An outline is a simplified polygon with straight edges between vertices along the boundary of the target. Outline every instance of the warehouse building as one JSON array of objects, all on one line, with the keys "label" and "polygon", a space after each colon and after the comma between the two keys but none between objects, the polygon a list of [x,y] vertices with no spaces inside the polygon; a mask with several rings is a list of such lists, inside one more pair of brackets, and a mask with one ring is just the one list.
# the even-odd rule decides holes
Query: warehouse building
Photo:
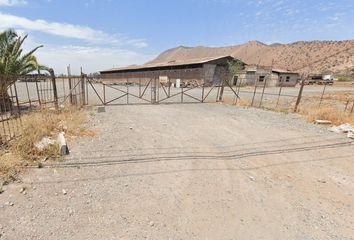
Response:
[{"label": "warehouse building", "polygon": [[[182,61],[171,61],[163,63],[153,64],[147,64],[139,66],[135,65],[121,68],[115,68],[103,71],[100,72],[102,81],[112,83],[127,82],[145,84],[152,79],[159,79],[161,84],[170,85],[186,85],[184,86],[199,84],[205,84],[206,86],[217,85],[221,83],[223,79],[228,78],[227,73],[228,61],[241,61],[229,56],[220,56],[218,57],[214,57],[194,59],[190,59]],[[245,66],[245,64],[241,62],[241,65]]]}]

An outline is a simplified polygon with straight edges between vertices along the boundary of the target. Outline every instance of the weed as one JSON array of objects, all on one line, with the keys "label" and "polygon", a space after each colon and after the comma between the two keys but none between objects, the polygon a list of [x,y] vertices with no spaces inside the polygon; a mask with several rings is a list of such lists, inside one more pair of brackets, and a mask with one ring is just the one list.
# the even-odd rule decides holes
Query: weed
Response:
[{"label": "weed", "polygon": [[38,160],[45,158],[57,158],[59,153],[59,148],[58,144],[50,145],[42,151],[38,150],[34,145],[44,137],[49,137],[53,139],[57,138],[59,132],[64,131],[68,139],[80,136],[93,136],[93,132],[86,129],[83,126],[86,120],[86,112],[72,108],[65,108],[59,112],[47,110],[42,110],[28,114],[22,117],[22,125],[20,137],[19,137],[9,145],[6,151],[0,152],[0,178],[6,181],[16,179],[19,172],[21,172],[28,163],[27,161],[35,163],[36,161],[39,168],[43,167],[43,164]]}]

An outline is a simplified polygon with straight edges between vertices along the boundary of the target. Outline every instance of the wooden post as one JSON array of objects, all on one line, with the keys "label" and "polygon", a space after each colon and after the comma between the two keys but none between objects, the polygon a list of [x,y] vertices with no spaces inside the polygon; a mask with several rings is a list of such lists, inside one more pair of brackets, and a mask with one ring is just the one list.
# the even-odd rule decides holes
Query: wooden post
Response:
[{"label": "wooden post", "polygon": [[305,83],[305,79],[302,79],[301,84],[301,85],[297,99],[294,109],[294,112],[297,112],[299,104],[300,104],[302,96],[303,90]]},{"label": "wooden post", "polygon": [[71,72],[70,65],[68,65],[67,70],[68,76],[69,88],[70,104],[73,104],[73,100],[72,89]]},{"label": "wooden post", "polygon": [[325,92],[327,85],[325,82],[324,85],[323,91],[321,95],[321,98],[319,103],[319,107],[321,107],[322,102],[324,94],[325,94]]},{"label": "wooden post", "polygon": [[86,103],[85,98],[86,93],[85,95],[85,76],[82,70],[82,66],[80,69],[81,73],[81,97],[82,101],[81,102],[83,107]]},{"label": "wooden post", "polygon": [[55,76],[54,71],[53,69],[50,69],[49,72],[51,76],[52,85],[53,91],[54,102],[56,110],[60,109],[59,108],[58,103],[58,97],[56,84],[56,80]]},{"label": "wooden post", "polygon": [[257,85],[258,81],[256,77],[255,81],[255,85],[254,92],[251,104],[252,107],[254,102],[257,89]]},{"label": "wooden post", "polygon": [[350,100],[348,99],[345,106],[344,112],[346,112],[349,104]]},{"label": "wooden post", "polygon": [[264,81],[263,88],[260,101],[259,106],[259,108],[261,108],[264,94],[267,80],[266,76],[264,79]]},{"label": "wooden post", "polygon": [[17,88],[16,85],[16,80],[14,83],[14,87],[16,102],[19,115],[20,117],[21,115],[21,110],[18,98]]},{"label": "wooden post", "polygon": [[223,96],[224,92],[225,82],[223,81],[227,81],[225,78],[225,76],[222,76],[223,80],[222,78],[221,86],[219,94],[218,99],[219,102],[223,101]]},{"label": "wooden post", "polygon": [[275,109],[276,107],[277,109],[279,102],[282,90],[282,87],[283,85],[281,81],[280,88],[278,93],[278,97],[277,101]]},{"label": "wooden post", "polygon": [[37,79],[35,79],[36,88],[37,92],[38,100],[40,107],[42,104],[40,91],[38,85]]}]

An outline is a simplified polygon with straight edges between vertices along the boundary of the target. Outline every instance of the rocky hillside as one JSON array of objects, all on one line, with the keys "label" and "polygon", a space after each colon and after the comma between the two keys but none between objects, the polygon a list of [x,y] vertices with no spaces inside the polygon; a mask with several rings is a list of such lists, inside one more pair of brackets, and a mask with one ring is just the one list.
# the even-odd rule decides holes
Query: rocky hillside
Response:
[{"label": "rocky hillside", "polygon": [[162,53],[155,59],[148,63],[156,63],[177,60],[226,55],[230,55],[243,61],[249,64],[257,64],[265,66],[272,66],[279,68],[287,69],[307,73],[318,73],[331,72],[344,74],[348,74],[350,69],[354,68],[354,40],[346,41],[322,41],[300,42],[289,44],[277,44],[267,45],[257,41],[252,41],[242,45],[216,48],[204,47],[186,47],[182,46],[168,50]]}]

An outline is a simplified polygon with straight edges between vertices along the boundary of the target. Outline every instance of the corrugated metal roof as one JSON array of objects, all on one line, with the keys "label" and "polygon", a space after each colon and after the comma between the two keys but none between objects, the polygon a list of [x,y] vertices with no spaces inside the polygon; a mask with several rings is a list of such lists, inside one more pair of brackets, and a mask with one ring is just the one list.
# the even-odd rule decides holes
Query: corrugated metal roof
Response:
[{"label": "corrugated metal roof", "polygon": [[296,74],[297,74],[299,73],[288,70],[274,68],[273,67],[272,72],[281,73]]},{"label": "corrugated metal roof", "polygon": [[231,56],[227,55],[226,56],[222,56],[203,58],[193,59],[189,59],[181,61],[172,61],[161,63],[151,64],[137,65],[133,65],[125,67],[113,68],[108,70],[100,71],[101,73],[108,72],[112,72],[130,70],[138,70],[155,68],[166,67],[181,66],[185,65],[200,64],[208,63],[209,62],[226,58],[235,59]]}]

